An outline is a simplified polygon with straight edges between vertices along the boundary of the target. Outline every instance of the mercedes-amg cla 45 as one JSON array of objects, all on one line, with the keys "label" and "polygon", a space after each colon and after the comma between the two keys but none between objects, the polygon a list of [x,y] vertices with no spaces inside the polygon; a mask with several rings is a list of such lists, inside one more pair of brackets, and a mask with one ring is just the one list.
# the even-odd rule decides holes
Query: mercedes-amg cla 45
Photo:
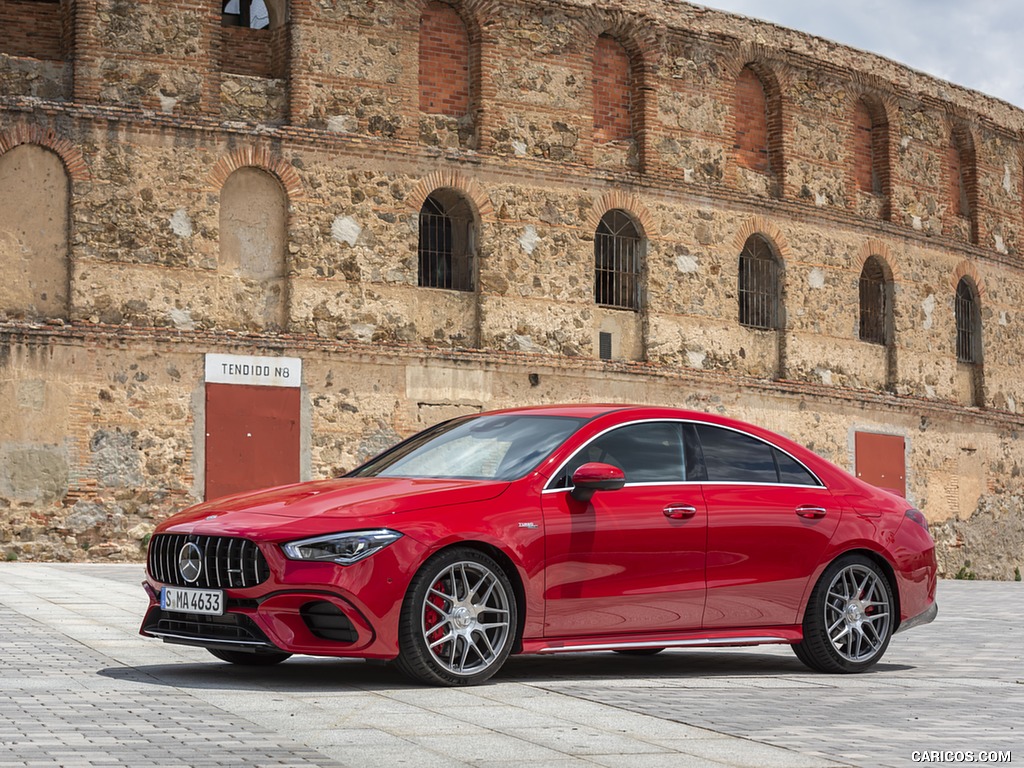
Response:
[{"label": "mercedes-amg cla 45", "polygon": [[648,654],[671,648],[789,643],[802,662],[821,672],[861,672],[881,659],[894,633],[928,622],[936,616],[936,560],[925,517],[900,496],[868,485],[786,438],[732,419],[669,408],[573,405],[505,410],[446,421],[408,439],[345,476],[221,498],[192,507],[160,524],[150,542],[145,588],[151,600],[140,632],[170,642],[205,647],[218,659],[239,664],[272,665],[294,654],[390,660],[413,679],[442,686],[480,683],[498,672],[509,655],[605,650]]}]

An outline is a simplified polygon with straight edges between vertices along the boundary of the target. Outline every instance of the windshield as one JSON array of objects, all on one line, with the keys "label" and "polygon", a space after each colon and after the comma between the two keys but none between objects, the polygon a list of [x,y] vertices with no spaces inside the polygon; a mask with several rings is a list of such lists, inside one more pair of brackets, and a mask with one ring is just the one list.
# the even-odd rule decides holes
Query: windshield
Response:
[{"label": "windshield", "polygon": [[512,480],[521,477],[534,468],[587,420],[573,417],[497,414],[445,422],[418,434],[352,472],[350,476],[362,477],[451,478],[459,479]]}]

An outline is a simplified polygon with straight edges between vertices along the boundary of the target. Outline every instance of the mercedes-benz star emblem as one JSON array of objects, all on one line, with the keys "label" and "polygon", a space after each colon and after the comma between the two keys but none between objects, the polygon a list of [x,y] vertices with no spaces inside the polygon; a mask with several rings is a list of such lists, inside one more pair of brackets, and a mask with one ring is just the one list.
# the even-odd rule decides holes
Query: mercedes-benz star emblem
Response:
[{"label": "mercedes-benz star emblem", "polygon": [[180,573],[187,583],[194,583],[198,580],[202,570],[202,552],[198,546],[194,543],[187,543],[181,548],[178,558],[178,565]]}]

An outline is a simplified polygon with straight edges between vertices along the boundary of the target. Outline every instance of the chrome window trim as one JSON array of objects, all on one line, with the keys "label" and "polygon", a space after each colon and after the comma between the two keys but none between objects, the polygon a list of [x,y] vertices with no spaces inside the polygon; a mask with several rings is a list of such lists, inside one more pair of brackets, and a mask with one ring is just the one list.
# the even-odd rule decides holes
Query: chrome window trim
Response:
[{"label": "chrome window trim", "polygon": [[639,419],[611,426],[594,435],[579,447],[557,467],[548,480],[541,494],[570,491],[573,487],[551,487],[565,467],[582,451],[594,441],[610,432],[623,427],[651,423],[668,423],[700,425],[727,430],[761,442],[786,455],[804,469],[818,483],[815,485],[780,483],[729,481],[678,481],[627,483],[623,487],[693,485],[729,485],[808,488],[828,488],[821,478],[800,460],[784,449],[765,439],[737,428],[694,419],[676,418],[668,417]]}]

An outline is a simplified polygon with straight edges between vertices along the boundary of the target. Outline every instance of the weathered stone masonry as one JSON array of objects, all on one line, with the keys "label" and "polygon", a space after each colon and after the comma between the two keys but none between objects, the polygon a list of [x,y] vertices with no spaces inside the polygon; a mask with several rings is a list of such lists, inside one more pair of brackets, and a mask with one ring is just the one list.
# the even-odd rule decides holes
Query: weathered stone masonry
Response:
[{"label": "weathered stone masonry", "polygon": [[[139,559],[152,524],[203,494],[204,353],[278,355],[302,358],[303,477],[336,474],[421,426],[458,413],[524,403],[591,400],[665,403],[730,413],[787,433],[851,470],[857,431],[904,437],[908,496],[930,517],[945,571],[1009,579],[1024,562],[1022,323],[1024,300],[1024,113],[1004,103],[818,38],[681,2],[302,0],[272,2],[270,29],[222,26],[221,5],[206,2],[0,0],[0,400],[0,550],[9,557]],[[427,274],[422,244],[427,211],[465,223]],[[614,262],[603,249],[627,236],[606,231],[613,217],[635,243],[636,265]],[[740,255],[757,251],[775,282],[740,274]],[[449,290],[445,271],[465,268],[469,290]],[[773,312],[748,311],[751,296],[767,289]]]}]

